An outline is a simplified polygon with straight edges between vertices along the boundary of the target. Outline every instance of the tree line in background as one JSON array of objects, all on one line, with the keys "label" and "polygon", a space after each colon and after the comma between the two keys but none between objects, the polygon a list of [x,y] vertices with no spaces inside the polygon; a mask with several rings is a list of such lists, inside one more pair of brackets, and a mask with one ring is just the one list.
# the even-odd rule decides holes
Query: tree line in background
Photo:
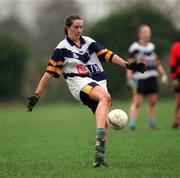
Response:
[{"label": "tree line in background", "polygon": [[[170,48],[171,44],[176,40],[179,32],[175,27],[171,19],[156,8],[137,4],[134,6],[129,8],[122,11],[118,11],[111,14],[97,23],[92,26],[87,32],[90,36],[94,38],[102,44],[124,58],[128,58],[128,49],[131,43],[137,40],[137,30],[140,25],[144,24],[148,24],[152,29],[152,40],[155,44],[157,49],[156,48],[157,54],[161,56],[161,60],[166,69],[169,70],[168,65],[168,55]],[[107,74],[109,81],[109,89],[113,96],[117,96],[126,91],[126,87],[125,82],[126,84],[125,72],[124,70],[120,70],[118,66],[113,65],[105,64],[105,70]],[[170,85],[161,93],[167,97],[167,93],[171,94],[171,86]]]},{"label": "tree line in background", "polygon": [[[78,8],[75,3],[71,3],[64,1],[55,1],[42,9],[38,18],[39,26],[38,33],[34,34],[30,33],[14,17],[5,21],[0,24],[0,70],[1,74],[0,81],[0,100],[24,99],[27,95],[32,93],[45,70],[48,60],[51,56],[52,50],[64,36],[63,29],[63,24],[64,16],[72,12],[77,13],[79,12]],[[117,10],[108,16],[89,27],[85,30],[85,34],[89,35],[104,46],[110,49],[124,58],[128,57],[127,49],[132,42],[136,40],[137,30],[138,26],[145,23],[150,25],[153,30],[153,37],[152,41],[157,45],[157,51],[162,57],[162,62],[168,70],[168,55],[171,44],[175,41],[179,33],[179,31],[175,27],[168,15],[163,13],[151,5],[152,6],[139,5],[137,4],[133,6],[120,11]],[[110,93],[117,98],[127,97],[129,94],[126,89],[125,72],[126,71],[112,64],[104,64],[104,65],[108,79]],[[54,79],[49,84],[43,100],[66,100],[71,98],[66,85],[63,79],[60,80]],[[172,90],[170,86],[162,90],[166,97],[172,93]]]}]

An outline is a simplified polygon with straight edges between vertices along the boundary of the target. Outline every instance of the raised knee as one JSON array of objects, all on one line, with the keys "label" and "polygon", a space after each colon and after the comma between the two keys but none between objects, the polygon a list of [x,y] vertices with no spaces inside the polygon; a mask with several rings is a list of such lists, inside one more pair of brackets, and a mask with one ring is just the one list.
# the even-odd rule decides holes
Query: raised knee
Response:
[{"label": "raised knee", "polygon": [[109,105],[110,107],[111,103],[111,96],[108,94],[104,94],[101,99],[102,101],[103,102]]}]

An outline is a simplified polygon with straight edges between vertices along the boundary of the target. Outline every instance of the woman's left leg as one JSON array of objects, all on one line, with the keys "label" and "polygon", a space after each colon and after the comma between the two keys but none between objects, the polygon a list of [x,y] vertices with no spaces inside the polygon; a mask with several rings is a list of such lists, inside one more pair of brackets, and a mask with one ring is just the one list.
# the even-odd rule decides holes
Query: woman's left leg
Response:
[{"label": "woman's left leg", "polygon": [[157,95],[155,92],[154,94],[150,94],[147,96],[148,104],[147,108],[148,120],[148,124],[149,128],[153,129],[157,128],[155,126],[155,107],[157,100]]}]

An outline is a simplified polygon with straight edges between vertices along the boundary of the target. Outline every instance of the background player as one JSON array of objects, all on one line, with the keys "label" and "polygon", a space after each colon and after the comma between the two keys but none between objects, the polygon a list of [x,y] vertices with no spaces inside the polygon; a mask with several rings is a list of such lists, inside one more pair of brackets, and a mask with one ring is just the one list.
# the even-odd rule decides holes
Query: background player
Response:
[{"label": "background player", "polygon": [[141,25],[138,30],[138,41],[133,43],[129,48],[129,62],[142,62],[146,64],[147,70],[144,74],[142,74],[138,72],[133,72],[129,70],[127,70],[127,75],[128,85],[133,91],[133,100],[130,109],[130,115],[129,126],[131,130],[135,130],[136,126],[137,110],[140,105],[142,101],[144,96],[147,96],[148,106],[147,105],[148,122],[148,126],[152,129],[156,128],[155,127],[155,106],[157,101],[158,85],[157,76],[158,78],[158,72],[162,75],[161,80],[163,83],[167,83],[168,79],[165,71],[160,63],[160,60],[155,51],[155,46],[151,41],[150,43],[151,35],[151,30],[149,26],[147,25]]},{"label": "background player", "polygon": [[174,86],[175,95],[176,99],[176,106],[174,122],[172,127],[174,128],[178,128],[180,124],[180,61],[179,63],[180,59],[180,40],[178,41],[172,45],[170,53],[170,60],[171,72],[171,76],[172,82]]},{"label": "background player", "polygon": [[59,77],[62,72],[71,93],[74,97],[77,100],[91,108],[95,115],[96,119],[96,135],[95,154],[95,158],[94,167],[106,167],[107,165],[104,160],[105,147],[105,143],[107,135],[108,126],[107,121],[107,116],[111,103],[111,99],[110,95],[107,90],[107,86],[106,79],[103,68],[100,61],[112,62],[122,67],[130,69],[136,71],[145,72],[145,65],[142,63],[127,63],[121,58],[102,46],[92,39],[86,36],[81,36],[83,29],[83,20],[77,15],[69,15],[65,20],[64,29],[66,34],[66,38],[59,43],[55,49],[52,57],[49,61],[47,69],[45,73],[41,79],[37,88],[34,95],[28,97],[28,110],[31,111],[38,101],[50,79],[53,77]]}]

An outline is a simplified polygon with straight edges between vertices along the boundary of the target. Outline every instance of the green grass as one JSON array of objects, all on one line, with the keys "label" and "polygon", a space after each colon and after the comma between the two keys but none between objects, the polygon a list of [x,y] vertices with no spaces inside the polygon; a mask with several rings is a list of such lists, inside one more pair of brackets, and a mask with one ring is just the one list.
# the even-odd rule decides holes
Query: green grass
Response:
[{"label": "green grass", "polygon": [[[38,107],[31,113],[27,113],[23,107],[9,108],[0,109],[0,178],[16,177],[19,178],[107,178],[180,178],[180,130],[172,130],[171,126],[174,108],[174,100],[163,100],[157,104],[157,113],[159,130],[154,132],[147,129],[147,124],[145,112],[145,104],[140,108],[138,124],[137,130],[132,133],[126,128],[120,131],[115,131],[111,129],[109,139],[107,146],[107,152],[106,157],[110,167],[106,169],[93,169],[92,165],[94,150],[92,143],[95,135],[95,121],[90,111],[83,106],[77,103],[73,104],[58,104],[43,106],[39,103]],[[121,108],[128,112],[129,102],[114,102],[112,108]]]}]

